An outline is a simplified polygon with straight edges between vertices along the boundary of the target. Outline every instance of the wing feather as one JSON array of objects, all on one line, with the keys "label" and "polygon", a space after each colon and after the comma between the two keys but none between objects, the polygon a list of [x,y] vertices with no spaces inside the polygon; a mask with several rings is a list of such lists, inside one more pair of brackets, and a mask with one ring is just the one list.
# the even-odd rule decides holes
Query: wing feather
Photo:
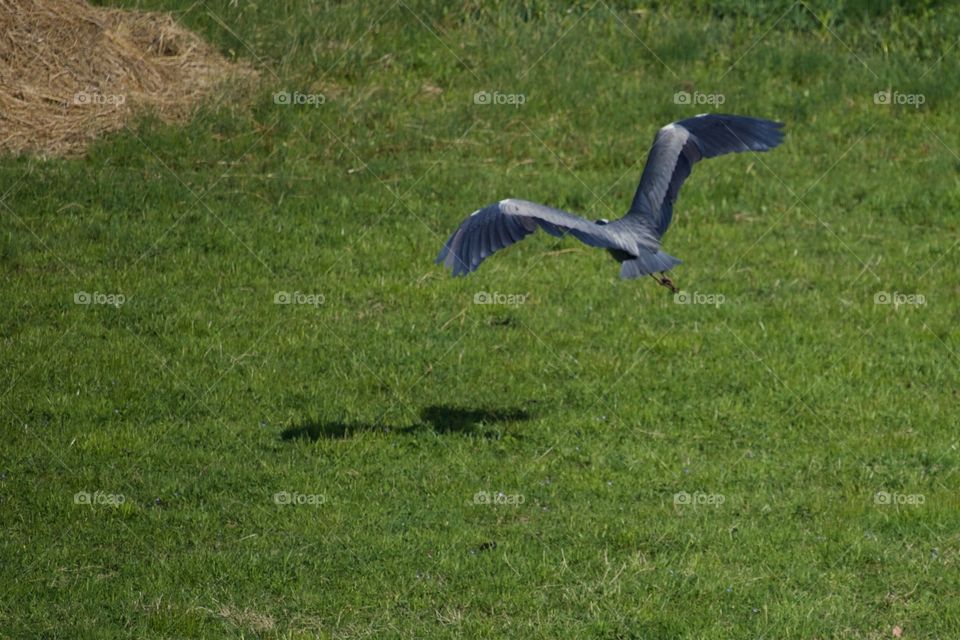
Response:
[{"label": "wing feather", "polygon": [[729,153],[748,151],[768,151],[783,142],[782,123],[743,116],[720,114],[705,114],[669,124],[657,133],[630,209],[623,221],[631,226],[641,219],[660,239],[670,225],[673,207],[682,185],[691,172],[693,165],[703,158],[710,158]]},{"label": "wing feather", "polygon": [[514,242],[509,233],[509,224],[507,220],[501,220],[493,226],[496,230],[498,235],[498,249],[505,248]]},{"label": "wing feather", "polygon": [[448,239],[436,260],[437,264],[443,263],[455,275],[464,275],[477,269],[480,263],[498,250],[514,244],[540,227],[552,235],[561,237],[569,233],[588,245],[602,247],[617,248],[628,251],[635,248],[628,237],[619,238],[609,233],[604,225],[599,225],[569,213],[543,205],[523,200],[507,199],[480,209],[464,220]]}]

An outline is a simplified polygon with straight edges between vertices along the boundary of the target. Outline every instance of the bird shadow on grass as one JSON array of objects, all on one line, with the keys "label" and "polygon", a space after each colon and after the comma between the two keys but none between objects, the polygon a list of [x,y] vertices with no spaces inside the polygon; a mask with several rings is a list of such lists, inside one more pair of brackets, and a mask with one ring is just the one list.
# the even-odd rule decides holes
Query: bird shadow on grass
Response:
[{"label": "bird shadow on grass", "polygon": [[[442,435],[451,434],[474,435],[490,439],[499,439],[506,433],[506,429],[491,429],[492,425],[509,425],[513,423],[529,420],[531,416],[527,410],[520,408],[492,409],[482,408],[466,408],[441,405],[425,407],[420,413],[420,421],[412,425],[401,427],[384,424],[358,423],[348,423],[341,421],[324,421],[310,419],[286,428],[280,435],[283,440],[303,440],[316,441],[322,439],[336,440],[349,438],[362,432],[413,435],[427,430]],[[510,433],[511,437],[520,438],[517,433]]]}]

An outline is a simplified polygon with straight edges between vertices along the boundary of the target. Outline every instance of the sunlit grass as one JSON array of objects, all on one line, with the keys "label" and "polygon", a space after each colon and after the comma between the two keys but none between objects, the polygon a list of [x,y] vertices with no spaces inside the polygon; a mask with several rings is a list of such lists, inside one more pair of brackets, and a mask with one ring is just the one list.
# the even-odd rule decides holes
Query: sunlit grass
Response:
[{"label": "sunlit grass", "polygon": [[[261,66],[258,94],[204,111],[181,129],[149,121],[97,144],[85,160],[2,160],[0,409],[6,442],[0,453],[2,637],[323,637],[882,638],[899,625],[905,638],[946,638],[958,635],[957,393],[960,346],[957,336],[958,79],[949,67],[960,12],[947,6],[867,15],[809,3],[703,10],[498,3],[239,3],[127,2],[123,6],[170,10],[225,51]],[[664,248],[685,261],[671,275],[693,303],[683,304],[651,281],[619,281],[617,264],[601,252],[539,234],[489,260],[470,278],[454,280],[431,262],[448,234],[471,210],[507,196],[540,201],[594,218],[622,216],[630,201],[653,134],[666,123],[709,109],[778,119],[787,123],[787,142],[772,153],[724,157],[698,164],[682,192]],[[924,105],[876,104],[881,90],[924,96]],[[324,96],[317,106],[277,103],[277,91]],[[477,92],[523,97],[523,104],[476,104]],[[675,104],[676,92],[713,96],[713,104]],[[478,293],[517,304],[475,304]]]}]

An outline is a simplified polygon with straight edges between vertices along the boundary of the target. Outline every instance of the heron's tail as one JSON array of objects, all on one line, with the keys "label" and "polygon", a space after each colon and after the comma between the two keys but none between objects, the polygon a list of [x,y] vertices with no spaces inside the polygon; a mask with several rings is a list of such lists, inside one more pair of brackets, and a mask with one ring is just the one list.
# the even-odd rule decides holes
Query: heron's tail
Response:
[{"label": "heron's tail", "polygon": [[661,251],[653,252],[648,252],[644,251],[638,257],[622,262],[620,275],[622,279],[631,279],[647,275],[653,273],[666,272],[683,261]]}]

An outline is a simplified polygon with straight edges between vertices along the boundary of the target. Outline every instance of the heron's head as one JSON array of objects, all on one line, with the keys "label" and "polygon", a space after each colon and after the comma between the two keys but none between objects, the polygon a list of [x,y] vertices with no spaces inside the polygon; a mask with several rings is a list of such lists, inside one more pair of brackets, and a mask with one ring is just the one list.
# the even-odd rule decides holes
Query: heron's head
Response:
[{"label": "heron's head", "polygon": [[604,225],[608,224],[609,221],[606,219],[602,219],[602,218],[595,221],[595,224],[600,225]]}]

